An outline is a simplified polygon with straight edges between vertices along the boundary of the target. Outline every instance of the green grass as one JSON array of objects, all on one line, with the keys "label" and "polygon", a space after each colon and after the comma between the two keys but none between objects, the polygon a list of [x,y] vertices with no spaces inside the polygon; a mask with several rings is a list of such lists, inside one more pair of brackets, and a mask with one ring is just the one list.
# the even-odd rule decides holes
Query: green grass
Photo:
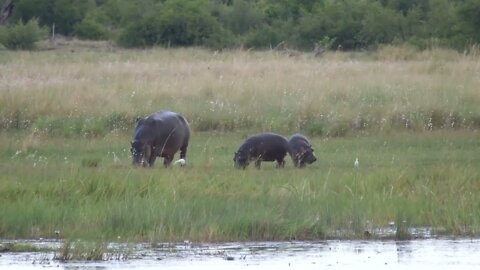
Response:
[{"label": "green grass", "polygon": [[[302,170],[294,169],[289,159],[285,169],[276,170],[273,163],[263,163],[261,171],[249,166],[246,170],[234,170],[232,156],[246,135],[242,133],[193,133],[188,155],[188,166],[165,169],[160,162],[152,169],[132,168],[128,154],[130,136],[114,133],[99,139],[28,136],[21,134],[2,134],[0,140],[0,238],[55,238],[55,231],[59,231],[64,238],[103,239],[118,241],[147,241],[154,242],[190,240],[194,241],[271,240],[340,238],[360,238],[366,230],[387,225],[391,221],[407,220],[409,225],[432,227],[439,233],[458,235],[477,235],[480,228],[480,157],[478,153],[480,138],[479,134],[464,132],[441,132],[337,138],[313,137],[312,141],[320,161]],[[120,157],[122,164],[113,164],[112,151]],[[356,156],[360,161],[360,168],[356,171],[352,165]],[[95,161],[96,166],[89,166],[89,161]]]},{"label": "green grass", "polygon": [[0,256],[2,254],[1,253],[12,252],[18,253],[25,252],[49,252],[54,250],[54,248],[50,247],[40,247],[33,245],[35,244],[23,243],[11,242],[7,242],[5,243],[0,243]]}]

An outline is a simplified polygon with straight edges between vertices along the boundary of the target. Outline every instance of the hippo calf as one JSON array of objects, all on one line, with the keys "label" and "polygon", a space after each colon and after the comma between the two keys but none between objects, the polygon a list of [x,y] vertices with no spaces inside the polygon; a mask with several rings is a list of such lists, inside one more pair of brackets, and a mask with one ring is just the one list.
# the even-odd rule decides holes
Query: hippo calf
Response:
[{"label": "hippo calf", "polygon": [[246,139],[235,154],[233,159],[235,168],[240,168],[245,169],[249,165],[250,161],[255,161],[255,167],[259,169],[262,161],[276,161],[277,163],[276,168],[284,167],[285,163],[284,159],[289,150],[288,142],[286,138],[280,135],[273,133],[259,133],[261,134],[256,134]]},{"label": "hippo calf", "polygon": [[[190,134],[189,124],[184,117],[174,112],[166,111],[159,111],[139,120],[137,123],[131,145],[132,160],[134,165],[153,166],[157,156],[164,158],[163,166],[168,167],[171,163],[176,152],[180,150],[180,158],[185,161]],[[182,162],[182,166],[186,163]]]},{"label": "hippo calf", "polygon": [[313,154],[314,150],[306,137],[300,134],[294,134],[289,138],[288,142],[290,149],[291,156],[295,167],[303,167],[307,164],[311,164],[317,160],[316,156]]}]

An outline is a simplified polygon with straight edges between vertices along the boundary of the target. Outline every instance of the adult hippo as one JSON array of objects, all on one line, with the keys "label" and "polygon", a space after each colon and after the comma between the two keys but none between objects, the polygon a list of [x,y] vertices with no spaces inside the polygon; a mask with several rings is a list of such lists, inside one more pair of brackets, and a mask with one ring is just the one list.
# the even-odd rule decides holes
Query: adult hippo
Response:
[{"label": "adult hippo", "polygon": [[288,142],[290,149],[291,156],[295,167],[303,167],[307,164],[311,164],[317,160],[316,156],[313,154],[314,150],[306,137],[300,134],[295,134],[290,137]]},{"label": "adult hippo", "polygon": [[276,168],[284,167],[285,163],[284,158],[289,151],[289,147],[287,139],[281,135],[273,133],[259,133],[261,134],[256,134],[246,139],[235,154],[233,159],[235,167],[245,169],[249,165],[250,161],[255,161],[255,167],[259,169],[262,161],[276,161],[277,163]]},{"label": "adult hippo", "polygon": [[180,158],[183,159],[182,166],[185,164],[185,161],[190,134],[189,124],[184,117],[174,112],[166,111],[159,111],[139,120],[136,126],[135,131],[131,145],[132,160],[134,165],[153,166],[157,156],[164,158],[163,166],[168,167],[171,163],[176,152],[180,150]]}]

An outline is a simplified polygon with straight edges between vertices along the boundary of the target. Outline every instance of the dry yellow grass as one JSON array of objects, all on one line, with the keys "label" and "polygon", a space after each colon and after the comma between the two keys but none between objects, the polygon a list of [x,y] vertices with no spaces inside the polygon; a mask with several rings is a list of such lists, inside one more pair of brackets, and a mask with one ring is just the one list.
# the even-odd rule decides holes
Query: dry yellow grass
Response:
[{"label": "dry yellow grass", "polygon": [[0,109],[3,125],[15,117],[19,118],[30,126],[41,117],[100,117],[113,114],[119,114],[134,117],[162,109],[171,109],[185,114],[200,129],[200,121],[230,121],[233,128],[248,125],[264,129],[300,129],[308,122],[342,123],[362,130],[373,125],[376,130],[389,127],[396,121],[395,125],[424,124],[438,115],[437,127],[445,127],[448,121],[462,121],[453,125],[478,128],[475,119],[480,118],[480,58],[476,55],[464,55],[449,51],[406,53],[396,48],[387,48],[373,54],[330,52],[320,59],[306,53],[292,58],[277,51],[265,52],[231,51],[215,52],[198,49],[182,49],[122,50],[111,52],[82,51],[2,52],[0,70]]}]

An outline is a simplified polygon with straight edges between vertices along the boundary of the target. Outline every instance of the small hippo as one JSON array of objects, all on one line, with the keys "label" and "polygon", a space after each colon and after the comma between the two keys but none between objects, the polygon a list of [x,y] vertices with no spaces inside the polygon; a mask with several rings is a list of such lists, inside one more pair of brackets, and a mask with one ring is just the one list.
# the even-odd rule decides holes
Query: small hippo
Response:
[{"label": "small hippo", "polygon": [[[190,134],[189,124],[184,117],[174,112],[166,111],[159,111],[139,120],[136,126],[135,131],[131,145],[132,160],[134,165],[153,166],[157,156],[164,158],[163,166],[168,167],[171,163],[176,152],[180,149],[180,158],[185,161]],[[182,166],[186,163],[183,161]]]},{"label": "small hippo", "polygon": [[235,168],[240,168],[245,169],[249,165],[250,161],[255,161],[255,167],[259,170],[262,161],[276,161],[277,163],[276,168],[284,167],[285,163],[284,158],[289,151],[289,147],[287,139],[284,136],[273,133],[260,133],[247,138],[234,155],[233,159]]},{"label": "small hippo", "polygon": [[289,142],[290,152],[295,167],[303,167],[307,164],[311,164],[317,160],[316,156],[313,154],[314,150],[306,137],[300,134],[293,134],[289,139],[288,144]]}]

